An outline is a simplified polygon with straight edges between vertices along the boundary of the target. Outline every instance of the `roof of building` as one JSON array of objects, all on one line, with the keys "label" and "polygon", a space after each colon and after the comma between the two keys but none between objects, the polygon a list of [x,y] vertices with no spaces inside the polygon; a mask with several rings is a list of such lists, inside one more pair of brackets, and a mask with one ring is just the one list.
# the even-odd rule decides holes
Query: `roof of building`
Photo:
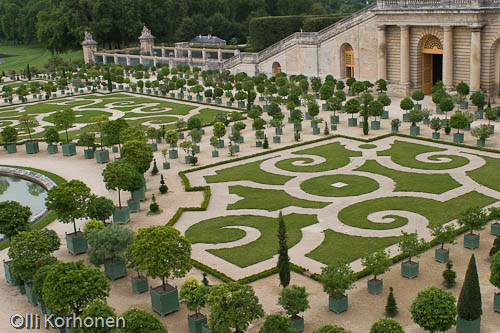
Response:
[{"label": "roof of building", "polygon": [[197,36],[191,40],[191,43],[208,43],[213,44],[226,43],[226,41],[216,36],[211,35],[205,36],[200,35],[198,36]]}]

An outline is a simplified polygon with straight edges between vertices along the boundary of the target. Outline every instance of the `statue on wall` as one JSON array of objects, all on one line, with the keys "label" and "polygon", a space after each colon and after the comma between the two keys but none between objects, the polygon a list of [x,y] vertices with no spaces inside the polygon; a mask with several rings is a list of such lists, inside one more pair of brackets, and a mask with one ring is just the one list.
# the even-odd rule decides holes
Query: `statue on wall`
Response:
[{"label": "statue on wall", "polygon": [[93,40],[93,37],[91,33],[87,31],[84,32],[85,36],[85,41],[89,41]]},{"label": "statue on wall", "polygon": [[140,38],[152,38],[153,36],[151,34],[151,30],[150,30],[144,25],[142,30]]}]

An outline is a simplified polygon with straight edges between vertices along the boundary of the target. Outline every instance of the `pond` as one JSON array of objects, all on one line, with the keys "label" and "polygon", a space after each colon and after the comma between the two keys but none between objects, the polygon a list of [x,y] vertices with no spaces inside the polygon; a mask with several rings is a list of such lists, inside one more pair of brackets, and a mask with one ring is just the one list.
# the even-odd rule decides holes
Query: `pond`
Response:
[{"label": "pond", "polygon": [[8,176],[0,176],[0,202],[11,200],[16,201],[25,206],[30,207],[33,217],[45,210],[45,199],[47,196],[47,192],[45,188],[38,184],[31,181],[20,178]]}]

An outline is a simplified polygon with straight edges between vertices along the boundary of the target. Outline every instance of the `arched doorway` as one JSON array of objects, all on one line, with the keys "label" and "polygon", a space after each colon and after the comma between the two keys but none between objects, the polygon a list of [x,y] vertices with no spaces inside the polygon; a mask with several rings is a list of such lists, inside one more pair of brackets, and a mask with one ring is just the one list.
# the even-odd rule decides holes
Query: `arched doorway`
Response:
[{"label": "arched doorway", "polygon": [[422,44],[422,89],[425,94],[429,94],[432,93],[432,88],[438,81],[442,81],[443,65],[443,47],[440,40],[435,36],[432,35],[425,38]]},{"label": "arched doorway", "polygon": [[281,73],[281,66],[278,62],[274,62],[272,66],[272,74],[273,76],[277,74]]},{"label": "arched doorway", "polygon": [[355,76],[354,59],[354,54],[352,46],[349,44],[344,44],[342,48],[342,56],[341,54],[342,61],[342,65],[341,67],[343,71],[343,77],[347,79]]}]

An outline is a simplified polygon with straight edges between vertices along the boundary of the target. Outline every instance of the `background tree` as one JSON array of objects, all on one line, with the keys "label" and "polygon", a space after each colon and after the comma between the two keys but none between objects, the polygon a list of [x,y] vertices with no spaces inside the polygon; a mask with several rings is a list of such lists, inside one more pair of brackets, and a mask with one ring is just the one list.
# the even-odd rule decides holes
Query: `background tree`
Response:
[{"label": "background tree", "polygon": [[254,290],[250,285],[242,284],[235,282],[220,284],[212,286],[207,297],[207,304],[210,309],[210,314],[208,324],[211,331],[218,332],[226,332],[233,328],[238,332],[242,332],[246,331],[251,322],[256,319],[263,317],[265,314],[257,296],[255,296]]},{"label": "background tree", "polygon": [[76,219],[80,219],[87,216],[87,209],[90,196],[90,189],[82,181],[76,180],[71,180],[70,182],[64,183],[54,187],[49,190],[45,203],[46,208],[55,212],[59,220],[63,223],[73,223],[75,235],[77,233],[76,224]]},{"label": "background tree", "polygon": [[31,143],[33,141],[31,133],[31,130],[36,127],[40,125],[39,124],[35,117],[31,115],[24,115],[20,117],[19,116],[19,121],[28,133],[29,139]]},{"label": "background tree", "polygon": [[107,190],[113,190],[118,192],[119,209],[122,209],[121,202],[121,190],[128,191],[133,191],[139,189],[144,185],[141,176],[136,174],[137,172],[130,163],[126,162],[123,160],[119,160],[107,164],[105,169],[102,171],[103,181],[105,184]]},{"label": "background tree", "polygon": [[430,127],[433,131],[437,133],[442,127],[442,123],[440,118],[436,117],[435,117],[430,120]]},{"label": "background tree", "polygon": [[114,210],[114,204],[112,200],[102,196],[91,195],[88,203],[87,212],[87,216],[92,219],[96,219],[105,222],[113,214]]},{"label": "background tree", "polygon": [[460,133],[460,129],[464,129],[467,125],[468,123],[467,119],[463,113],[459,113],[452,115],[449,122],[449,126],[453,128],[457,129],[457,133]]},{"label": "background tree", "polygon": [[329,295],[337,299],[344,296],[345,291],[352,289],[355,280],[354,273],[347,262],[342,262],[340,261],[336,263],[322,268],[321,277],[321,282],[322,282],[324,291]]},{"label": "background tree", "polygon": [[326,325],[314,331],[313,333],[350,333],[350,331],[335,325]]},{"label": "background tree", "polygon": [[447,244],[453,244],[455,241],[455,233],[456,231],[454,226],[452,225],[448,225],[444,226],[440,225],[436,225],[438,226],[433,227],[431,233],[437,243],[441,244],[441,249],[444,249],[444,245]]},{"label": "background tree", "polygon": [[[114,308],[111,307],[102,301],[96,301],[91,304],[82,312],[81,317],[83,319],[88,317],[91,318],[96,318],[100,317],[105,318],[116,318],[117,314]],[[95,323],[95,327],[79,329],[79,331],[87,333],[113,333],[117,330],[115,328],[107,327],[105,325],[101,326],[97,320]]]},{"label": "background tree", "polygon": [[10,240],[15,236],[21,232],[30,230],[30,223],[29,221],[32,214],[31,209],[27,206],[22,206],[19,202],[15,201],[2,201],[0,204],[0,234],[3,234]]},{"label": "background tree", "polygon": [[370,329],[370,333],[404,333],[404,329],[403,328],[396,320],[389,318],[382,318],[376,322],[372,325]]},{"label": "background tree", "polygon": [[472,134],[471,135],[475,137],[479,140],[486,140],[491,134],[491,129],[488,125],[482,124],[478,127],[473,128],[470,132]]},{"label": "background tree", "polygon": [[126,323],[126,327],[120,330],[125,333],[148,332],[163,333],[168,333],[167,329],[160,321],[156,316],[146,311],[135,308],[130,308],[121,315],[124,319]]},{"label": "background tree", "polygon": [[69,143],[68,129],[71,128],[76,120],[76,116],[73,110],[71,109],[67,109],[65,110],[56,112],[53,117],[53,120],[55,125],[58,130],[64,130],[65,132],[66,139],[66,143]]},{"label": "background tree", "polygon": [[205,306],[206,298],[208,292],[208,288],[204,285],[199,283],[197,279],[192,277],[185,281],[180,290],[179,294],[180,302],[186,304],[187,309],[195,313],[196,317],[200,314],[200,310]]},{"label": "background tree", "polygon": [[92,133],[85,131],[81,133],[80,132],[78,139],[78,145],[83,146],[88,148],[86,149],[91,149],[95,147],[95,133]]},{"label": "background tree", "polygon": [[432,332],[443,332],[448,330],[456,324],[457,309],[455,305],[456,299],[451,293],[439,288],[433,286],[425,290],[418,293],[417,298],[411,303],[410,311],[413,321],[425,330]]},{"label": "background tree", "polygon": [[308,296],[309,296],[304,287],[293,285],[291,287],[285,288],[281,291],[280,296],[278,300],[278,304],[282,306],[285,310],[288,316],[294,319],[298,318],[298,314],[305,311],[310,308],[308,300]]},{"label": "background tree", "polygon": [[122,160],[126,162],[131,164],[139,173],[144,174],[150,167],[151,163],[153,159],[153,150],[151,146],[146,143],[142,141],[136,140],[132,140],[130,141],[124,142],[121,153]]},{"label": "background tree", "polygon": [[461,213],[458,218],[457,221],[461,226],[465,226],[470,232],[470,234],[473,234],[473,231],[479,231],[483,230],[485,225],[487,221],[487,215],[484,210],[480,207],[472,207]]},{"label": "background tree", "polygon": [[118,144],[121,149],[122,138],[120,134],[125,129],[130,127],[124,118],[119,118],[114,120],[109,120],[103,123],[101,131],[102,131],[103,138],[101,139],[101,143],[104,143],[105,146],[110,146]]},{"label": "background tree", "polygon": [[470,321],[472,321],[480,318],[482,314],[482,304],[480,286],[477,271],[476,263],[474,254],[472,255],[469,262],[464,281],[459,297],[457,306],[458,312],[458,316],[463,319]]},{"label": "background tree", "polygon": [[282,316],[278,314],[267,315],[265,321],[262,327],[260,328],[259,333],[274,333],[278,332],[283,333],[294,333],[298,331],[292,327],[292,322],[289,318]]},{"label": "background tree", "polygon": [[120,131],[119,136],[121,143],[123,144],[129,141],[135,140],[143,142],[146,142],[146,136],[144,128],[140,127],[126,127],[128,128],[124,128]]},{"label": "background tree", "polygon": [[425,246],[425,239],[418,240],[418,236],[417,233],[407,233],[402,230],[402,235],[398,244],[399,247],[403,255],[408,257],[408,263],[412,263],[411,259],[416,256],[417,257],[419,256],[420,252]]},{"label": "background tree", "polygon": [[55,144],[56,144],[60,141],[59,134],[55,128],[53,127],[49,127],[45,132],[44,138],[48,145]]},{"label": "background tree", "polygon": [[285,288],[289,285],[290,281],[290,259],[288,255],[287,234],[286,226],[281,211],[279,215],[278,236],[278,254],[279,254],[277,266],[280,280],[280,284]]},{"label": "background tree", "polygon": [[389,257],[388,253],[383,250],[379,250],[368,255],[362,258],[362,264],[368,271],[374,275],[374,281],[377,281],[377,275],[380,275],[388,271],[392,262]]},{"label": "background tree", "polygon": [[390,292],[387,298],[387,300],[385,308],[385,312],[386,316],[391,317],[393,317],[397,315],[399,310],[398,309],[396,301],[394,296],[394,292],[393,287],[390,287]]},{"label": "background tree", "polygon": [[123,261],[124,259],[123,254],[128,246],[133,243],[135,236],[134,231],[119,225],[114,224],[95,233],[89,240],[90,247],[88,252],[89,262],[98,267],[108,261],[112,262]]},{"label": "background tree", "polygon": [[17,128],[8,126],[3,128],[1,134],[2,140],[5,145],[8,144],[15,144],[17,140],[18,134]]}]

